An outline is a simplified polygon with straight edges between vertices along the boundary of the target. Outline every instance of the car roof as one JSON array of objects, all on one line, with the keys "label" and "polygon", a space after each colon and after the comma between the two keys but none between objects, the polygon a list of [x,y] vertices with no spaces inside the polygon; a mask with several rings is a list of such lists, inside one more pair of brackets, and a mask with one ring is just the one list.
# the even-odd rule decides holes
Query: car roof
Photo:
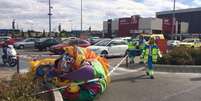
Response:
[{"label": "car roof", "polygon": [[123,39],[112,39],[112,41],[126,41]]},{"label": "car roof", "polygon": [[[61,42],[72,45],[75,44],[77,45],[79,41],[82,42],[86,43],[84,44],[90,44],[88,45],[92,44],[88,41],[83,39],[76,38],[78,39],[71,39],[63,41]],[[80,43],[79,42],[79,44],[80,44]]]},{"label": "car roof", "polygon": [[187,39],[183,39],[186,40],[201,40],[198,38],[185,38]]},{"label": "car roof", "polygon": [[12,38],[9,36],[0,36],[0,38]]}]

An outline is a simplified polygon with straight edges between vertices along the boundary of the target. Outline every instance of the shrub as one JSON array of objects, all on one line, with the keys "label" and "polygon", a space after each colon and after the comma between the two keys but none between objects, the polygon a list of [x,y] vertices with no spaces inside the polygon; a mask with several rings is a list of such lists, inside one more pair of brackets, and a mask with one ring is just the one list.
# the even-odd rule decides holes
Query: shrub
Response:
[{"label": "shrub", "polygon": [[33,74],[32,76],[29,72],[28,74],[20,75],[14,75],[11,81],[0,81],[0,97],[1,101],[46,101],[40,98],[41,97],[31,96],[34,92],[42,91],[41,90],[41,85],[40,87],[39,83],[33,81]]},{"label": "shrub", "polygon": [[189,53],[192,57],[195,65],[201,65],[201,48],[197,49],[189,49]]},{"label": "shrub", "polygon": [[179,65],[201,65],[201,49],[193,48],[182,47],[178,47],[173,49],[169,52],[170,53],[164,54],[162,58],[159,58],[158,63],[160,64],[164,64]]}]

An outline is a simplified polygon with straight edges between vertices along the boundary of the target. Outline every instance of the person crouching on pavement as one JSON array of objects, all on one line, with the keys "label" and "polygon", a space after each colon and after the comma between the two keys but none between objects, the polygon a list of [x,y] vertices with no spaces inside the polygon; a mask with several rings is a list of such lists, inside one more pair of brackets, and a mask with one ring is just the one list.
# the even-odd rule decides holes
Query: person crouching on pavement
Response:
[{"label": "person crouching on pavement", "polygon": [[145,46],[142,53],[141,58],[143,58],[145,62],[146,64],[147,62],[147,68],[146,73],[151,79],[155,79],[154,78],[153,74],[154,76],[154,70],[153,63],[156,63],[157,61],[158,56],[162,57],[161,56],[160,51],[158,47],[155,42],[154,38],[150,38],[150,39],[147,45],[145,45]]},{"label": "person crouching on pavement", "polygon": [[[64,101],[93,101],[97,96],[102,94],[106,89],[110,81],[110,77],[108,76],[109,70],[109,64],[107,61],[93,53],[93,52],[87,49],[75,46],[70,46],[63,49],[65,50],[65,54],[60,59],[56,61],[55,70],[48,73],[50,78],[54,77],[55,73],[60,75],[55,75],[62,81],[66,81],[68,85],[69,83],[70,87],[61,91]],[[101,78],[100,80],[80,85],[75,84],[84,81],[91,80],[97,78]],[[60,86],[66,86],[61,83],[57,85]]]}]

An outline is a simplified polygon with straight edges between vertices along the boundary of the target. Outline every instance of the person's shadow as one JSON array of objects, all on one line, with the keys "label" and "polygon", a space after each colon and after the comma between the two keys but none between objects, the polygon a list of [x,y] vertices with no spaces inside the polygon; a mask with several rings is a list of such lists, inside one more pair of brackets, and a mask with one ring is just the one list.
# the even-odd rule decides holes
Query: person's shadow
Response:
[{"label": "person's shadow", "polygon": [[190,81],[201,81],[201,77],[196,77],[198,78],[191,78]]},{"label": "person's shadow", "polygon": [[140,75],[136,77],[128,77],[117,79],[112,80],[112,83],[121,82],[127,81],[136,82],[136,80],[143,79],[151,79],[149,77],[144,74],[142,75]]}]

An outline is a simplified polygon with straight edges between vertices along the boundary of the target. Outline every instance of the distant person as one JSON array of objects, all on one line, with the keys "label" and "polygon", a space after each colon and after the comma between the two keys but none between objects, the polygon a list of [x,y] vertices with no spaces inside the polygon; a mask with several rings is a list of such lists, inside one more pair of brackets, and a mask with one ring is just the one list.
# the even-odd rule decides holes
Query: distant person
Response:
[{"label": "distant person", "polygon": [[4,56],[8,57],[7,56],[7,51],[9,43],[7,39],[3,44],[2,47],[3,52]]},{"label": "distant person", "polygon": [[[140,55],[141,55],[146,44],[146,41],[142,35],[140,35],[139,38],[138,44]],[[144,63],[142,58],[140,61],[141,65],[142,64]]]},{"label": "distant person", "polygon": [[136,54],[136,47],[137,43],[133,40],[134,38],[133,37],[129,40],[128,41],[128,50],[129,62],[130,64],[134,64],[136,62],[134,61]]},{"label": "distant person", "polygon": [[144,60],[146,64],[147,62],[147,66],[146,73],[151,79],[154,79],[154,75],[153,77],[154,73],[154,70],[153,63],[156,63],[157,61],[158,56],[162,57],[161,56],[160,51],[158,47],[155,42],[154,38],[150,38],[150,39],[147,45],[146,44],[141,55],[141,56]]}]

